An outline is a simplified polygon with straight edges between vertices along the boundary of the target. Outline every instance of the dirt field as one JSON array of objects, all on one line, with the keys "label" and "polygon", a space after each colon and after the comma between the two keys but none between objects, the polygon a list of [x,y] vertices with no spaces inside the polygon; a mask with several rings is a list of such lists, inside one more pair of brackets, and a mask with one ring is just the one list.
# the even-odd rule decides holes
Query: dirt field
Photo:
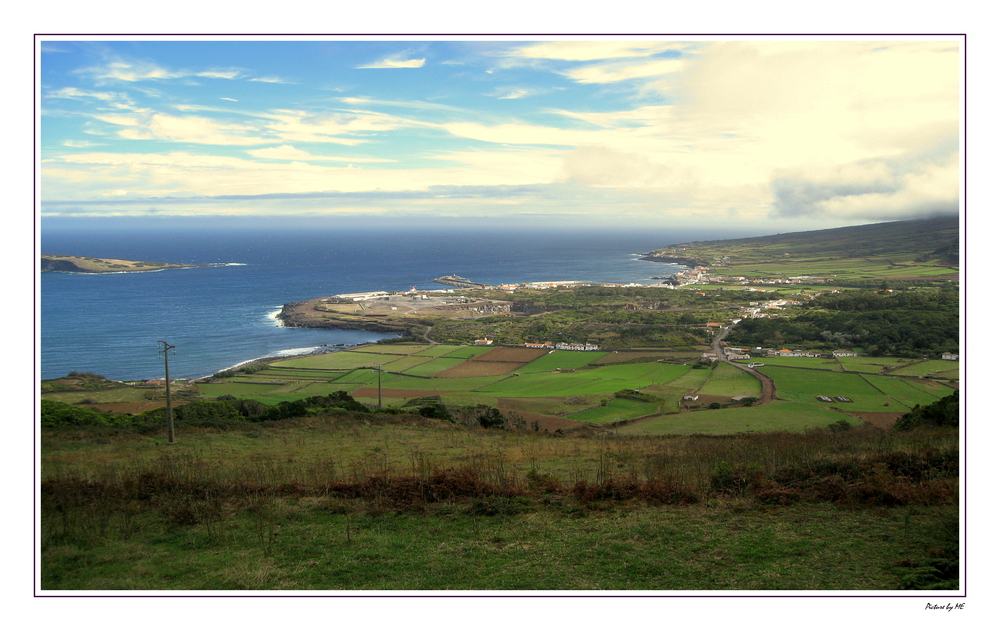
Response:
[{"label": "dirt field", "polygon": [[883,429],[890,429],[895,423],[904,413],[900,412],[848,412],[848,414],[860,420],[870,422]]},{"label": "dirt field", "polygon": [[511,410],[500,407],[498,409],[504,414],[512,414],[520,417],[525,420],[528,430],[533,432],[536,422],[538,427],[538,431],[544,433],[553,433],[557,430],[567,431],[586,427],[586,424],[570,419],[554,416],[524,412],[515,410]]},{"label": "dirt field", "polygon": [[165,401],[143,401],[139,402],[126,402],[112,403],[94,404],[85,406],[103,412],[108,412],[118,414],[139,414],[151,410],[167,406]]},{"label": "dirt field", "polygon": [[550,349],[540,349],[509,347],[498,347],[490,350],[483,354],[476,357],[474,361],[491,362],[517,362],[521,364],[526,364],[548,353]]},{"label": "dirt field", "polygon": [[504,361],[494,362],[474,360],[470,360],[451,368],[445,370],[434,375],[437,378],[453,378],[476,377],[504,375],[516,370],[526,364],[522,362],[508,362]]}]

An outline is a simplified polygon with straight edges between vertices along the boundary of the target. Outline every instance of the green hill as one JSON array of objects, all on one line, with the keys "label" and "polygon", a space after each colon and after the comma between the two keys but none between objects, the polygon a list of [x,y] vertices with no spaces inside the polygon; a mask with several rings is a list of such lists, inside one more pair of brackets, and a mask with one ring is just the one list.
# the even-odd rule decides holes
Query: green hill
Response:
[{"label": "green hill", "polygon": [[759,277],[794,275],[836,276],[842,278],[862,278],[913,279],[931,276],[957,278],[959,259],[959,220],[957,216],[893,222],[738,239],[694,242],[670,245],[647,254],[650,259],[680,260],[708,266],[719,273]]}]

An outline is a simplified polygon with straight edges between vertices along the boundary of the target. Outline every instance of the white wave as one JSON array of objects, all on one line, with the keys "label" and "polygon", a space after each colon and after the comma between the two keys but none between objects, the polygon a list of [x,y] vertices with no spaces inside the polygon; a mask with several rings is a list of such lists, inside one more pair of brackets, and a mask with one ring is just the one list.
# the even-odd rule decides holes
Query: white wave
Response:
[{"label": "white wave", "polygon": [[315,346],[313,347],[307,347],[287,349],[272,352],[267,357],[286,357],[291,356],[311,354],[327,347],[324,346]]},{"label": "white wave", "polygon": [[222,265],[224,266],[246,266],[249,264],[243,263],[238,263],[232,262],[234,263],[226,263]]}]

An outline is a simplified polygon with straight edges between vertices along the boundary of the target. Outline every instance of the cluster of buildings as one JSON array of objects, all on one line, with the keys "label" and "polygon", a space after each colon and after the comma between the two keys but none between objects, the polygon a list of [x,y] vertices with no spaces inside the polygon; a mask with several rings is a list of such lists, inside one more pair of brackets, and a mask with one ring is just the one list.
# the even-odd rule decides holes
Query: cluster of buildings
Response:
[{"label": "cluster of buildings", "polygon": [[537,343],[529,342],[524,344],[525,348],[548,349],[578,351],[598,351],[602,349],[598,345],[587,343],[563,343],[561,342],[553,344],[550,342]]}]

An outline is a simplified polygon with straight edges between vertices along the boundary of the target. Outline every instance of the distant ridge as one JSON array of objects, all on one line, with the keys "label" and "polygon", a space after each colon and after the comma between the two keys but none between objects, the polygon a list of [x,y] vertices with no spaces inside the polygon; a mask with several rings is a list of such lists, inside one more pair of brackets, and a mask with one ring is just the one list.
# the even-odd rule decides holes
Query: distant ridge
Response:
[{"label": "distant ridge", "polygon": [[825,256],[849,258],[872,256],[908,256],[916,260],[939,260],[943,263],[957,264],[959,259],[959,217],[955,215],[915,220],[899,221],[736,239],[691,242],[670,245],[648,253],[649,257],[670,257],[683,248],[688,257],[697,258],[696,254],[687,250],[713,249],[721,247],[732,248],[766,248],[777,246],[791,255]]}]

